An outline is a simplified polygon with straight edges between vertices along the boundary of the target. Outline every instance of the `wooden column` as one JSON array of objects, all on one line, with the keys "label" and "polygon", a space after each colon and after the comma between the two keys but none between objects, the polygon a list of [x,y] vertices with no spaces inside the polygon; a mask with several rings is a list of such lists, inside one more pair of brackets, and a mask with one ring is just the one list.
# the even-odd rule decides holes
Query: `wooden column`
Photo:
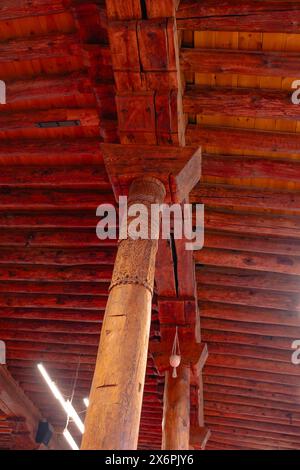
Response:
[{"label": "wooden column", "polygon": [[189,450],[190,428],[190,368],[182,364],[177,370],[178,378],[172,378],[172,372],[166,371],[164,398],[163,422],[162,429],[163,433],[162,440],[162,450]]},{"label": "wooden column", "polygon": [[[148,348],[151,317],[151,310],[154,279],[155,263],[158,240],[133,240],[129,238],[120,242],[114,269],[102,330],[95,372],[90,395],[90,401],[85,422],[85,431],[81,449],[86,450],[104,449],[133,450],[137,448]],[[153,203],[162,203],[165,196],[165,189],[163,184],[158,180],[149,177],[136,179],[131,185],[128,204],[142,203],[148,206]]]}]

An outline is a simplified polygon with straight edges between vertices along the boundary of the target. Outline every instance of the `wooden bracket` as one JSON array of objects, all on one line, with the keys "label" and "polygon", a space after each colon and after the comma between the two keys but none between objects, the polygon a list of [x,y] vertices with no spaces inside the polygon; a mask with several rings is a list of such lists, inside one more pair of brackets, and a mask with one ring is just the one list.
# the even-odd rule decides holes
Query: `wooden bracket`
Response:
[{"label": "wooden bracket", "polygon": [[101,144],[101,148],[105,164],[114,192],[116,199],[121,195],[127,195],[129,187],[134,179],[143,176],[150,176],[155,177],[162,181],[165,185],[167,193],[166,202],[180,202],[186,198],[195,185],[199,181],[201,174],[201,149],[196,147],[181,147],[169,146],[141,145],[133,144],[129,145],[113,144]]}]

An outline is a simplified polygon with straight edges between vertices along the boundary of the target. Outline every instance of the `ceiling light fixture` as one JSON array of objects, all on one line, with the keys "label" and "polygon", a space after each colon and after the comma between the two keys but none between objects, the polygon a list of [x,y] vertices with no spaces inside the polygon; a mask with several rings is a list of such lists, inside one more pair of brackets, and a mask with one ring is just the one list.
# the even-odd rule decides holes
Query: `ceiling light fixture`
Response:
[{"label": "ceiling light fixture", "polygon": [[63,432],[63,434],[66,440],[72,449],[73,450],[79,450],[79,448],[77,444],[74,439],[70,433],[66,428]]},{"label": "ceiling light fixture", "polygon": [[67,415],[72,418],[79,430],[83,434],[84,432],[84,425],[78,414],[72,404],[69,400],[65,400],[55,383],[51,378],[42,363],[38,363],[37,367],[55,397],[59,402],[64,409]]}]

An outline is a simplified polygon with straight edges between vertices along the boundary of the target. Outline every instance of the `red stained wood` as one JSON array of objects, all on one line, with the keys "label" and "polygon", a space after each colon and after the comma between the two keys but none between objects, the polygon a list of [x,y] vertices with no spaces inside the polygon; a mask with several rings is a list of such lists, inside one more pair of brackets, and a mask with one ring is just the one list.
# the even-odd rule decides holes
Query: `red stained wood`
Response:
[{"label": "red stained wood", "polygon": [[205,264],[212,266],[225,266],[233,268],[264,271],[299,275],[300,271],[300,261],[298,257],[278,255],[273,255],[261,253],[242,252],[230,250],[221,250],[205,248],[195,254],[196,260],[198,263]]},{"label": "red stained wood", "polygon": [[[200,298],[199,310],[201,314],[201,318],[207,317],[213,319],[219,319],[242,322],[260,323],[270,325],[270,331],[273,325],[277,325],[299,327],[300,325],[299,315],[296,311],[281,309],[279,307],[271,308],[243,305],[242,303],[233,305],[224,298],[221,302],[215,301],[210,301],[208,302]],[[286,299],[289,294],[287,294],[282,298]]]},{"label": "red stained wood", "polygon": [[186,72],[213,73],[221,73],[270,76],[279,77],[288,76],[297,78],[300,65],[299,53],[289,52],[275,52],[247,51],[224,49],[226,50],[210,49],[193,49],[183,48],[181,51],[181,67]]},{"label": "red stained wood", "polygon": [[142,15],[141,4],[140,0],[129,0],[125,2],[121,2],[118,0],[107,0],[106,3],[107,15],[110,20],[126,20],[134,18],[140,18]]},{"label": "red stained wood", "polygon": [[234,116],[232,115],[258,118],[292,120],[296,121],[300,119],[300,112],[299,107],[292,103],[292,91],[279,91],[260,89],[234,88],[224,88],[220,87],[210,88],[195,85],[188,87],[184,96],[183,103],[185,112],[193,114]]},{"label": "red stained wood", "polygon": [[189,125],[187,129],[187,142],[191,145],[201,145],[206,146],[213,145],[232,149],[253,150],[263,152],[283,153],[287,155],[292,154],[299,154],[300,135],[296,133],[281,132],[263,131],[249,130],[220,127]]},{"label": "red stained wood", "polygon": [[[214,155],[204,154],[202,171],[204,176],[211,176],[223,178],[229,177],[234,178],[262,178],[285,181],[292,181],[296,182],[300,180],[300,165],[296,160],[288,159],[279,159],[241,156]],[[297,108],[294,104],[293,106]]]},{"label": "red stained wood", "polygon": [[[14,140],[14,145],[12,146],[10,141],[5,140],[1,140],[0,147],[0,165],[7,167],[8,161],[13,167],[17,165],[33,165],[42,167],[46,165],[49,168],[45,171],[51,179],[51,166],[63,166],[67,164],[79,165],[85,162],[87,165],[92,164],[97,165],[103,163],[103,158],[101,153],[98,139],[90,138],[84,138],[75,140],[69,139],[43,141],[45,140]],[[3,170],[3,176],[7,172],[11,175],[14,170],[9,167]],[[16,171],[16,184],[23,177]],[[40,171],[42,181],[42,172],[46,170],[36,168],[36,172]],[[24,176],[25,178],[28,170],[23,167]],[[71,184],[65,181],[65,185]],[[34,177],[33,173],[29,179]],[[6,180],[4,184],[9,184]]]},{"label": "red stained wood", "polygon": [[182,0],[177,12],[178,28],[198,31],[202,30],[223,31],[251,31],[277,33],[284,33],[288,31],[296,33],[300,31],[300,8],[298,2],[288,1],[265,1],[261,2],[252,0],[245,1],[241,3],[237,0],[223,1],[216,3],[211,0],[207,0],[199,2],[194,0]]},{"label": "red stained wood", "polygon": [[300,203],[300,191],[285,191],[265,189],[265,190],[255,188],[255,197],[253,197],[253,189],[249,189],[246,187],[231,186],[218,184],[219,185],[200,184],[192,193],[190,198],[191,202],[203,203],[207,206],[211,207],[222,208],[236,206],[244,209],[248,208],[259,209],[273,209],[279,211],[299,211]]},{"label": "red stained wood", "polygon": [[247,287],[251,286],[251,288],[256,289],[269,290],[283,292],[290,292],[299,293],[299,281],[297,276],[283,276],[277,273],[259,272],[251,272],[244,270],[221,268],[217,268],[199,267],[198,265],[196,273],[197,280],[202,284],[208,284]]}]

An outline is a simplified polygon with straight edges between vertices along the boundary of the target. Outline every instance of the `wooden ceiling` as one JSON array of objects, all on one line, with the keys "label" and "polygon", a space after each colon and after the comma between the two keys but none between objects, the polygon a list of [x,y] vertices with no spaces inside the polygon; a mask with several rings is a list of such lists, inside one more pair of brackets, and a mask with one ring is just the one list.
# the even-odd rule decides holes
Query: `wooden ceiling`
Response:
[{"label": "wooden ceiling", "polygon": [[[300,338],[300,217],[300,106],[291,104],[291,83],[300,77],[300,1],[249,0],[242,3],[232,0],[219,2],[182,0],[177,11],[182,79],[184,84],[183,107],[187,121],[186,142],[203,148],[203,177],[191,196],[192,203],[205,203],[205,248],[195,254],[202,338],[208,345],[209,354],[203,380],[205,424],[213,431],[206,449],[298,449],[300,445],[300,368],[291,363],[292,341]],[[65,394],[71,396],[77,368],[80,363],[75,394],[75,407],[84,412],[82,400],[89,392],[116,247],[114,242],[99,242],[95,233],[97,205],[115,201],[98,142],[119,142],[114,76],[108,36],[105,2],[100,0],[83,1],[45,0],[3,0],[0,10],[0,79],[7,83],[7,105],[0,108],[0,339],[6,341],[9,372],[45,418],[61,431],[65,423],[64,414],[48,392],[37,372],[36,364],[42,361]],[[139,448],[160,449],[163,382],[149,353]],[[10,421],[0,414],[0,448],[15,448]],[[151,341],[159,341],[160,327],[157,304],[154,296],[151,332]]]}]

